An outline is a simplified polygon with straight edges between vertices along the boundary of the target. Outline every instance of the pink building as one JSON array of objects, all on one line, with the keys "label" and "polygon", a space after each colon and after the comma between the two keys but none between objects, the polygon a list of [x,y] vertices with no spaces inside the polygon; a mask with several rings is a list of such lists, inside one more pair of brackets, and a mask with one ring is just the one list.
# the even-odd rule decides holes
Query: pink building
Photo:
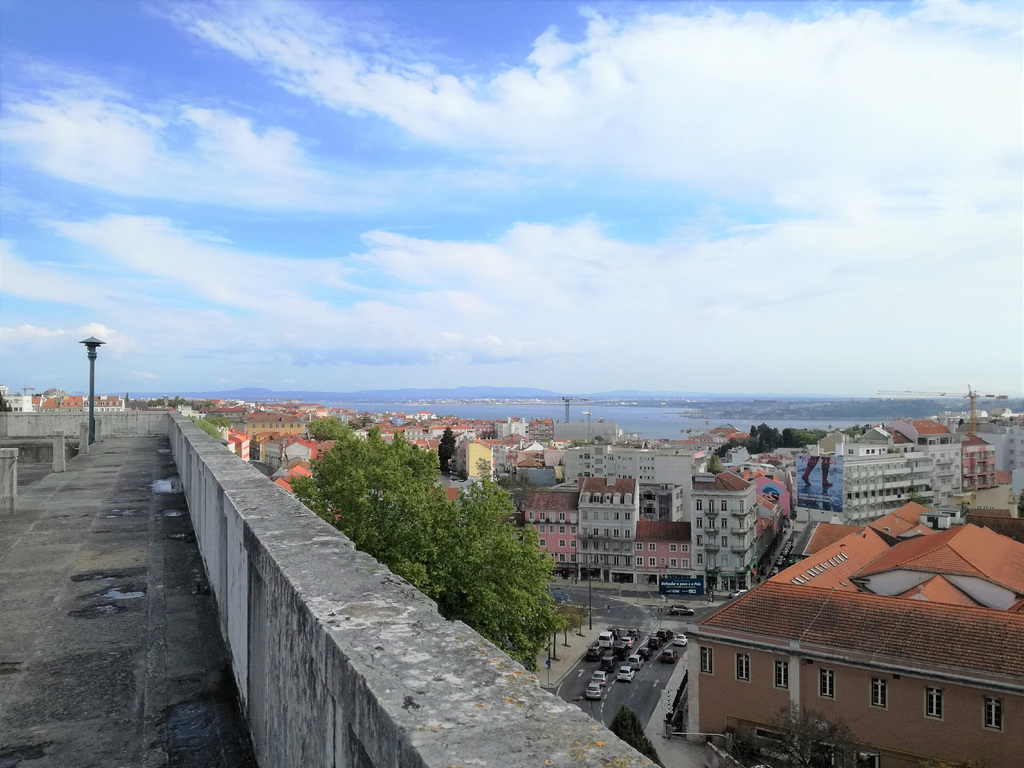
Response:
[{"label": "pink building", "polygon": [[638,583],[657,584],[660,576],[688,576],[693,574],[690,568],[691,556],[691,524],[687,522],[658,522],[642,519],[637,522],[635,548],[635,567]]},{"label": "pink building", "polygon": [[995,451],[994,447],[974,434],[968,433],[963,436],[962,449],[962,487],[965,492],[984,488],[995,487]]},{"label": "pink building", "polygon": [[578,542],[577,535],[579,519],[578,504],[578,494],[569,492],[538,491],[531,493],[524,507],[525,522],[536,527],[539,539],[538,544],[541,550],[547,551],[555,562],[556,572],[563,576],[576,576],[578,566]]}]

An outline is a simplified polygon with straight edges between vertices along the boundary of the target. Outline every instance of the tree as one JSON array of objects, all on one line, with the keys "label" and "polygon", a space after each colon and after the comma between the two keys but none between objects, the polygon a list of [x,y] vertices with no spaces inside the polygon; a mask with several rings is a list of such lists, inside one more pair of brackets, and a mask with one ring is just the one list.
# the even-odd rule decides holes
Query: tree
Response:
[{"label": "tree", "polygon": [[724,471],[724,467],[720,458],[717,454],[712,454],[708,462],[707,467],[709,472],[716,475]]},{"label": "tree", "polygon": [[508,521],[513,512],[510,496],[487,478],[461,492],[458,502],[451,502],[436,484],[438,461],[436,454],[419,450],[397,436],[393,443],[385,443],[375,427],[364,441],[347,430],[313,467],[312,481],[293,483],[294,495],[349,537],[358,549],[368,553],[436,601],[439,614],[450,620],[462,620],[532,670],[538,655],[559,624],[547,587],[553,565],[548,557],[539,553],[536,531],[531,527],[520,530]]},{"label": "tree", "polygon": [[1017,509],[1018,517],[1024,517],[1024,491],[1018,497],[1017,505]]},{"label": "tree", "polygon": [[440,470],[443,474],[449,471],[451,459],[454,457],[456,449],[456,443],[454,435],[450,427],[446,427],[439,443],[438,453]]},{"label": "tree", "polygon": [[342,435],[350,433],[349,427],[334,417],[312,420],[307,426],[307,432],[313,439],[318,441],[333,440],[339,439]]},{"label": "tree", "polygon": [[787,764],[793,768],[831,768],[835,766],[854,766],[856,755],[856,744],[852,731],[842,719],[829,720],[823,715],[813,711],[784,706],[778,711],[773,722],[774,728],[781,738],[777,748],[786,756]]},{"label": "tree", "polygon": [[645,756],[659,765],[663,765],[654,745],[646,735],[643,726],[634,710],[625,705],[621,705],[610,723],[609,728],[613,733]]},{"label": "tree", "polygon": [[533,490],[533,486],[526,474],[506,474],[499,476],[497,482],[500,487],[510,494],[516,512],[521,513],[525,510],[525,506]]},{"label": "tree", "polygon": [[0,395],[0,412],[13,412],[13,407],[1,393]]}]

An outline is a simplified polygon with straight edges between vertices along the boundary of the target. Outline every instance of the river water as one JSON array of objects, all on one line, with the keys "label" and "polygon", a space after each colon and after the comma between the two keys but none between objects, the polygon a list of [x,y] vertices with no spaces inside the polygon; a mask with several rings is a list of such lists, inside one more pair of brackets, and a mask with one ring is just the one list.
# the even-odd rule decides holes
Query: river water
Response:
[{"label": "river water", "polygon": [[[617,424],[620,430],[649,439],[685,439],[687,430],[702,431],[728,423],[742,431],[748,431],[751,425],[765,423],[780,430],[787,427],[825,430],[829,428],[879,421],[884,419],[832,420],[798,419],[782,421],[765,418],[752,419],[748,416],[742,421],[724,419],[710,420],[696,418],[677,407],[604,405],[591,403],[571,407],[571,421],[586,422],[587,418],[582,411],[590,411],[590,419],[595,422],[600,419]],[[330,407],[352,409],[359,412],[412,414],[421,411],[427,411],[439,416],[452,415],[460,418],[493,421],[511,417],[527,419],[548,418],[557,421],[565,421],[565,407],[560,404],[512,404],[480,402],[431,405],[387,402],[369,403],[342,403],[328,402],[323,404]]]}]

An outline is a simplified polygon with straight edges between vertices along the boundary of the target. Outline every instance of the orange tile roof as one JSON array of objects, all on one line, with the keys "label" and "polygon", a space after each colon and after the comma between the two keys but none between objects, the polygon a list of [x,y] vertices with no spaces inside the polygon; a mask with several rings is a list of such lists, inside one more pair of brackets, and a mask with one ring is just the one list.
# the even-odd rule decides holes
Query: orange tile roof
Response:
[{"label": "orange tile roof", "polygon": [[[871,522],[868,525],[881,533],[894,537],[898,537],[920,525],[921,521],[921,514],[929,514],[932,510],[915,502],[908,502],[887,515]],[[927,533],[931,533],[932,529],[926,528]]]},{"label": "orange tile roof", "polygon": [[795,641],[868,656],[876,663],[907,663],[1024,678],[1024,614],[870,594],[818,589],[776,582],[773,578],[701,621],[696,634],[701,635],[703,629],[745,633],[753,637],[772,638],[782,645]]},{"label": "orange tile roof", "polygon": [[980,577],[1024,595],[1024,545],[989,529],[968,524],[930,535],[900,542],[855,575],[857,579],[889,571],[904,570]]},{"label": "orange tile roof", "polygon": [[978,526],[990,528],[1001,535],[1012,539],[1018,542],[1024,542],[1024,518],[1015,518],[1003,513],[993,511],[982,512],[972,511],[968,514],[969,522]]},{"label": "orange tile roof", "polygon": [[964,433],[962,440],[962,445],[966,447],[971,446],[988,446],[991,444],[972,433]]},{"label": "orange tile roof", "polygon": [[889,551],[890,543],[876,531],[867,528],[851,533],[805,559],[785,569],[768,580],[772,582],[788,583],[828,590],[860,591],[852,577],[868,563]]},{"label": "orange tile roof", "polygon": [[728,471],[724,471],[715,476],[714,480],[710,480],[696,477],[692,480],[693,489],[706,492],[723,491],[740,491],[745,490],[749,487],[749,483],[745,481],[740,477]]},{"label": "orange tile roof", "polygon": [[524,506],[525,510],[535,510],[574,511],[578,509],[578,493],[547,491],[534,491],[529,496]]},{"label": "orange tile roof", "polygon": [[953,605],[980,607],[981,605],[942,576],[935,576],[899,595],[900,598],[908,599],[925,600]]},{"label": "orange tile roof", "polygon": [[948,430],[944,424],[928,419],[913,419],[908,421],[913,427],[919,435],[928,434],[948,434]]},{"label": "orange tile roof", "polygon": [[293,492],[290,484],[283,478],[279,478],[273,481],[273,482],[291,494]]},{"label": "orange tile roof", "polygon": [[853,533],[861,531],[862,526],[832,524],[823,522],[817,523],[810,540],[803,550],[804,554],[810,556]]},{"label": "orange tile roof", "polygon": [[994,474],[995,483],[998,485],[1009,484],[1012,482],[1012,476],[1010,472],[1000,470],[996,470]]}]

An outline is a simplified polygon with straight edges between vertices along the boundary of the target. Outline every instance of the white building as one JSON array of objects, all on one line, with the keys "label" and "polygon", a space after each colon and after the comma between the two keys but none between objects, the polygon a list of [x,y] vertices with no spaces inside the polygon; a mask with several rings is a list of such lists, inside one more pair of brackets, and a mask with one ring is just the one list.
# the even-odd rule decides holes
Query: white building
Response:
[{"label": "white building", "polygon": [[580,541],[581,563],[588,569],[600,569],[600,580],[624,583],[632,583],[634,579],[634,559],[636,528],[640,513],[637,480],[628,478],[608,479],[591,477],[584,480],[581,486],[578,505],[580,517]]},{"label": "white building", "polygon": [[752,585],[751,571],[756,565],[755,545],[757,516],[757,496],[755,483],[749,482],[726,470],[717,475],[703,474],[692,477],[693,518],[692,533],[694,557],[693,569],[704,576],[706,591],[745,589]]},{"label": "white building", "polygon": [[622,446],[586,445],[568,449],[565,453],[565,482],[577,482],[579,478],[606,477],[611,481],[618,478],[632,478],[639,482],[641,514],[645,517],[660,522],[685,522],[690,520],[690,496],[691,480],[695,472],[705,471],[706,455],[700,450],[673,448],[648,449]]},{"label": "white building", "polygon": [[1016,470],[1024,469],[1024,422],[1018,421],[1005,421],[1001,420],[987,423],[979,423],[977,427],[977,435],[994,447],[996,455],[996,469],[1012,473]]},{"label": "white building", "polygon": [[31,412],[36,411],[31,394],[11,394],[6,386],[0,384],[0,393],[11,408],[12,412]]},{"label": "white building", "polygon": [[902,435],[916,445],[918,450],[933,460],[933,476],[932,489],[934,493],[933,503],[936,507],[949,508],[952,504],[952,497],[961,493],[962,487],[962,435],[950,431],[945,425],[931,419],[908,419],[892,422],[886,427],[896,440],[898,435]]}]

